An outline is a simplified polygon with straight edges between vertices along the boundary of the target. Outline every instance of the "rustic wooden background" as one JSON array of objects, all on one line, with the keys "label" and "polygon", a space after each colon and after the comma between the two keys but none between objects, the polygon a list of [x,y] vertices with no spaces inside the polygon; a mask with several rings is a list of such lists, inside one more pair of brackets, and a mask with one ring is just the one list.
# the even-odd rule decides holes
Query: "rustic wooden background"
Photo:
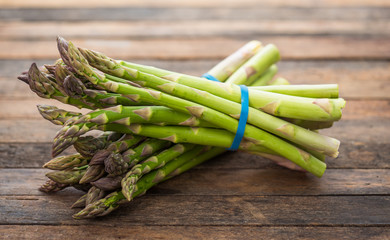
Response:
[{"label": "rustic wooden background", "polygon": [[[390,0],[371,0],[320,1],[312,0],[214,0],[181,1],[177,0],[117,0],[103,1],[81,0],[54,1],[0,0],[0,238],[71,238],[94,239],[123,238],[153,239],[160,238],[271,239],[390,239]],[[220,60],[251,39],[277,44],[281,52],[280,74],[294,83],[339,83],[341,90],[341,96],[348,100],[342,121],[323,133],[340,139],[342,143],[339,158],[327,161],[329,168],[322,179],[278,167],[267,160],[241,153],[226,154],[156,187],[147,194],[105,218],[87,221],[75,221],[70,216],[76,212],[68,207],[82,193],[68,190],[52,195],[41,194],[36,188],[43,182],[45,170],[40,169],[41,165],[50,158],[50,142],[58,128],[41,119],[34,105],[40,103],[57,103],[37,98],[16,76],[34,61],[40,64],[49,63],[58,57],[55,41],[55,35],[61,35],[80,45],[107,53],[112,57],[126,59],[200,76]]]}]

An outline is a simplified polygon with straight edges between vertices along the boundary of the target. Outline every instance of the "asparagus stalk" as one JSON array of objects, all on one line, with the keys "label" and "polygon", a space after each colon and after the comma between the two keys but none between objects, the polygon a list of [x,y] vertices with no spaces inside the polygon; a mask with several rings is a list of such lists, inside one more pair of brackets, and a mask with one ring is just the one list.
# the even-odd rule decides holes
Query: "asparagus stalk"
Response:
[{"label": "asparagus stalk", "polygon": [[62,109],[58,109],[57,107],[49,105],[45,105],[39,104],[37,107],[39,112],[44,119],[48,120],[54,124],[57,125],[62,125],[68,120],[73,117],[82,115],[80,113],[68,111]]},{"label": "asparagus stalk", "polygon": [[163,140],[155,139],[151,138],[153,139],[148,139],[142,143],[138,146],[132,149],[131,148],[121,154],[118,153],[110,155],[109,158],[106,159],[105,164],[107,167],[109,164],[109,173],[113,175],[120,175],[126,173],[128,169],[140,162],[151,156],[155,153],[170,146],[170,142]]},{"label": "asparagus stalk", "polygon": [[82,195],[78,200],[77,200],[72,204],[71,208],[82,208],[86,206],[86,202],[87,194]]},{"label": "asparagus stalk", "polygon": [[245,45],[229,56],[212,68],[208,73],[223,83],[227,79],[241,66],[247,61],[255,55],[260,50],[262,46],[260,42],[256,41],[250,41]]},{"label": "asparagus stalk", "polygon": [[130,201],[133,195],[137,189],[135,188],[138,180],[144,175],[154,169],[159,168],[166,165],[166,164],[182,154],[194,148],[196,146],[192,144],[177,144],[172,147],[156,155],[149,158],[142,163],[134,166],[126,175],[122,180],[121,184],[122,186],[122,192],[125,197]]},{"label": "asparagus stalk", "polygon": [[225,81],[228,83],[233,83],[238,85],[246,83],[247,85],[251,85],[251,83],[261,76],[271,65],[277,62],[280,58],[278,49],[272,44],[269,44],[264,47],[255,55],[236,71]]},{"label": "asparagus stalk", "polygon": [[338,84],[320,84],[318,85],[278,85],[266,86],[262,86],[248,87],[251,89],[264,91],[277,93],[289,95],[296,96],[311,98],[338,98],[339,93]]},{"label": "asparagus stalk", "polygon": [[106,192],[94,186],[92,186],[89,190],[86,195],[85,201],[85,205],[88,205],[92,203],[97,201],[102,198],[106,195]]},{"label": "asparagus stalk", "polygon": [[[143,89],[120,83],[108,80],[105,76],[93,70],[73,45],[69,42],[69,55],[66,56],[71,58],[71,63],[78,74],[83,75],[93,83],[105,88],[111,91],[123,94],[136,100],[141,99],[153,104],[164,105],[185,113],[191,113],[195,116],[203,119],[213,124],[221,127],[233,132],[237,130],[238,121],[226,115],[214,110],[192,102],[165,94],[157,91]],[[310,172],[312,172],[317,176],[321,176],[325,169],[325,164],[320,161],[309,154],[295,147],[268,133],[250,125],[247,125],[244,136],[257,142],[257,144],[261,144],[270,149],[274,150],[283,156]],[[338,141],[333,139],[331,142],[337,149],[331,149],[327,148],[327,154],[337,155]],[[293,129],[293,126],[290,127],[291,123],[278,130],[280,130],[285,133],[292,133],[286,129]],[[318,149],[330,144],[322,145],[323,140],[317,147]],[[55,143],[54,151],[62,144]],[[320,137],[325,138],[321,134]],[[312,143],[315,140],[311,139]]]},{"label": "asparagus stalk", "polygon": [[[73,73],[66,68],[66,66],[58,65],[56,67],[56,79],[57,83],[61,83],[60,89],[63,89],[63,93],[74,98],[79,99],[83,99],[87,102],[96,102],[101,104],[106,107],[118,105],[132,106],[137,105],[147,105],[146,103],[138,102],[134,102],[129,99],[122,96],[118,94],[107,92],[101,89],[93,89],[98,86],[95,86],[88,81],[80,77],[76,77]],[[92,85],[90,89],[85,85]]]},{"label": "asparagus stalk", "polygon": [[76,167],[80,167],[85,165],[88,164],[88,159],[87,159],[83,157],[78,153],[76,154],[68,155],[64,156],[60,156],[52,159],[43,165],[44,168],[47,168],[53,170],[61,170],[70,169]]},{"label": "asparagus stalk", "polygon": [[91,136],[80,137],[74,142],[73,146],[76,150],[79,153],[84,157],[88,159],[93,157],[98,151],[105,148],[110,144],[115,141],[119,140],[119,139],[124,135],[119,133],[113,132],[104,132],[99,135],[100,136],[95,137]]},{"label": "asparagus stalk", "polygon": [[276,65],[275,64],[271,66],[262,74],[262,75],[251,84],[251,86],[264,86],[269,84],[269,83],[275,75],[277,73],[278,69]]},{"label": "asparagus stalk", "polygon": [[50,172],[46,173],[46,176],[50,179],[58,183],[62,184],[66,184],[71,185],[79,183],[80,179],[82,179],[82,178],[86,172],[86,170],[84,169],[73,169],[71,170],[66,170]]},{"label": "asparagus stalk", "polygon": [[106,174],[104,170],[104,166],[98,165],[91,165],[93,166],[88,166],[86,170],[84,170],[84,173],[82,177],[80,178],[79,179],[79,183],[82,184],[91,182],[95,181],[100,178],[104,175]]},{"label": "asparagus stalk", "polygon": [[272,79],[269,83],[270,86],[279,85],[290,85],[289,81],[287,79],[280,77],[278,78],[277,78],[273,80]]},{"label": "asparagus stalk", "polygon": [[49,178],[39,189],[39,190],[46,193],[50,193],[59,191],[69,186],[69,184],[59,183],[50,179]]},{"label": "asparagus stalk", "polygon": [[54,81],[50,80],[48,75],[45,74],[40,71],[35,63],[33,63],[30,68],[28,72],[28,78],[27,76],[29,86],[32,91],[36,93],[40,97],[50,99],[55,99],[63,103],[68,104],[75,106],[79,108],[84,108],[95,109],[100,107],[102,105],[92,102],[87,102],[67,96],[60,92],[58,84]]},{"label": "asparagus stalk", "polygon": [[[126,138],[121,140],[122,141],[115,142],[108,147],[107,150],[110,154],[108,155],[120,154],[123,152],[127,150],[135,145],[139,144],[145,138],[138,136],[136,136],[126,135]],[[106,172],[111,173],[115,172],[117,166],[114,163],[113,165],[111,159],[112,158],[108,157],[104,160],[105,170]]]},{"label": "asparagus stalk", "polygon": [[108,147],[99,151],[93,156],[89,165],[103,165],[106,159],[107,158],[111,155],[115,153],[121,153],[125,151],[131,147],[137,144],[143,140],[143,138],[138,136],[134,136],[130,134],[126,134],[128,135],[125,135],[119,140],[108,145]]},{"label": "asparagus stalk", "polygon": [[[102,125],[100,130],[109,130],[131,134],[135,134],[152,138],[161,139],[165,141],[169,141],[175,143],[180,143],[184,142],[189,143],[203,145],[209,145],[219,147],[228,148],[232,143],[235,135],[232,133],[222,129],[206,128],[195,128],[179,126],[167,126],[145,125],[134,124],[128,127],[118,124],[111,124],[107,125]],[[277,155],[279,154],[276,152],[259,145],[257,145],[253,142],[244,139],[241,143],[239,149],[245,151],[254,151]]]},{"label": "asparagus stalk", "polygon": [[[153,171],[147,174],[140,179],[136,185],[137,190],[133,197],[135,197],[143,194],[150,188],[158,183],[163,181],[166,176],[167,176],[180,166],[187,162],[192,160],[197,154],[201,153],[204,147],[200,146],[196,146],[195,148],[181,155],[174,160],[170,162],[163,167]],[[104,216],[108,214],[119,207],[119,204],[125,202],[126,199],[120,190],[112,193],[108,195],[104,198],[97,201],[87,206],[83,210],[72,216],[76,219],[91,218],[100,216]]]},{"label": "asparagus stalk", "polygon": [[197,119],[189,114],[178,112],[166,107],[158,106],[127,107],[119,105],[118,106],[100,110],[93,111],[85,115],[77,116],[70,119],[60,130],[55,136],[54,141],[55,143],[59,139],[66,143],[58,151],[54,152],[54,156],[57,155],[71,145],[78,139],[77,137],[97,128],[100,125],[110,123],[119,123],[127,125],[131,123],[154,123],[158,124],[163,123],[169,125],[200,126],[212,126],[212,125],[202,120]]},{"label": "asparagus stalk", "polygon": [[[232,84],[220,83],[196,77],[176,73],[151,67],[128,63],[118,62],[102,54],[85,49],[80,49],[81,52],[92,66],[100,70],[109,74],[104,75],[111,80],[124,81],[119,79],[123,78],[134,81],[135,77],[137,83],[145,86],[153,80],[158,80],[161,82],[156,86],[163,85],[160,90],[172,90],[174,83],[183,85],[207,92],[233,102],[241,103],[241,91],[238,85]],[[251,107],[261,110],[273,115],[283,117],[297,118],[307,120],[320,121],[339,120],[341,117],[341,110],[345,104],[344,99],[324,99],[320,100],[309,98],[302,98],[255,90],[249,90],[249,103]],[[171,82],[162,83],[162,78]],[[119,78],[111,77],[110,74],[115,76]],[[121,68],[119,65],[125,65]]]},{"label": "asparagus stalk", "polygon": [[[206,112],[210,112],[211,108],[206,108],[198,104],[204,105],[238,118],[241,109],[241,105],[218,97],[206,92],[197,91],[189,87],[162,79],[155,76],[130,69],[122,68],[112,61],[111,64],[111,73],[129,79],[137,79],[137,83],[141,83],[146,86],[161,90],[167,93],[182,97],[195,102],[199,104],[190,103],[184,100],[184,104],[192,106],[187,106],[185,110],[177,108],[179,106],[165,105],[167,106],[176,107],[176,110],[183,111],[188,111],[188,107],[192,109],[192,114],[197,114],[197,117],[206,117]],[[329,156],[336,157],[338,152],[339,141],[335,139],[318,134],[299,127],[250,107],[248,119],[248,123],[264,129],[274,134],[315,150],[323,152]],[[313,116],[318,109],[321,108],[321,112],[329,117],[329,113],[325,113],[324,108],[333,108],[329,103],[330,99],[320,99],[302,98],[272,93],[267,93],[274,95],[271,103],[267,96],[263,96],[268,102],[265,108],[268,112],[280,112],[281,101],[284,98],[290,98],[287,105],[292,108],[284,112],[295,112],[301,105],[305,106],[298,115],[309,115]],[[89,73],[92,81],[96,82],[96,79],[102,80],[102,84],[114,91],[120,91],[124,94],[131,92],[136,94],[132,94],[132,97],[136,97],[155,104],[163,104],[170,101],[183,101],[183,99],[173,99],[160,92],[153,92],[155,97],[159,100],[153,99],[148,100],[145,98],[151,96],[145,93],[141,94],[142,89],[130,88],[120,83],[114,83],[101,75],[93,74],[93,69],[90,67]],[[336,111],[337,119],[342,115],[340,110],[345,101],[339,98],[340,101],[335,103],[340,105]],[[82,57],[74,60],[78,63],[76,64],[87,65],[80,62],[85,61]],[[212,111],[211,115],[215,116],[218,112]],[[77,52],[72,54],[76,59]],[[255,90],[254,92],[266,93],[264,92]],[[211,123],[210,118],[204,118]],[[238,128],[232,130],[225,128],[230,131],[234,131]],[[70,51],[75,47],[69,47]],[[323,109],[317,105],[323,105]],[[206,81],[212,84],[212,81]],[[292,99],[297,101],[289,101]],[[225,122],[229,121],[225,118]]]},{"label": "asparagus stalk", "polygon": [[123,178],[123,176],[119,176],[109,175],[108,176],[101,178],[93,182],[90,184],[98,188],[107,192],[113,191],[119,189],[121,186],[121,181]]}]

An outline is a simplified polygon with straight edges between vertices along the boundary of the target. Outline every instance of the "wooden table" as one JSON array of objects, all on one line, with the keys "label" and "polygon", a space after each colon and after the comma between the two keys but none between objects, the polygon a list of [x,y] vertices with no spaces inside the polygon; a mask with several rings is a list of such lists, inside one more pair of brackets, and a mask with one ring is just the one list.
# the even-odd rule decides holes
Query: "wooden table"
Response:
[{"label": "wooden table", "polygon": [[[390,57],[390,2],[385,0],[333,1],[298,0],[289,1],[253,0],[228,1],[224,0],[211,1],[207,0],[188,1],[172,0],[157,1],[115,0],[94,2],[90,0],[51,1],[0,0],[0,142],[0,238],[86,239],[130,238],[145,239],[167,238],[172,239],[190,238],[241,239],[390,239]],[[280,75],[297,84],[308,83],[339,83],[342,97],[348,100],[342,121],[322,133],[341,139],[340,157],[327,160],[328,169],[321,180],[310,175],[280,168],[268,160],[242,153],[228,153],[154,188],[144,196],[123,207],[108,217],[87,221],[75,221],[70,217],[76,211],[68,208],[82,193],[74,190],[67,190],[47,196],[36,189],[45,180],[41,165],[50,158],[50,142],[58,128],[41,119],[34,105],[39,103],[58,104],[53,101],[40,99],[15,77],[35,60],[39,64],[50,63],[58,57],[55,41],[55,35],[61,35],[80,45],[104,52],[115,58],[121,58],[196,75],[202,74],[224,57],[251,39],[277,44],[281,52]]]}]

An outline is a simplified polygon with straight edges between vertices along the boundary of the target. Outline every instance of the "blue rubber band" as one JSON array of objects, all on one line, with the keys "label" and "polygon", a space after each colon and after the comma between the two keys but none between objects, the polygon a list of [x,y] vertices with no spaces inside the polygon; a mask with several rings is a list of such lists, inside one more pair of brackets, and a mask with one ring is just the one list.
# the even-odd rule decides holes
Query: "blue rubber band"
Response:
[{"label": "blue rubber band", "polygon": [[241,109],[239,121],[235,137],[234,138],[233,142],[230,148],[226,149],[229,150],[234,151],[238,149],[244,135],[246,125],[248,116],[249,108],[249,95],[247,86],[243,85],[239,85],[239,86],[241,90]]},{"label": "blue rubber band", "polygon": [[[239,121],[235,137],[231,146],[231,147],[227,148],[227,150],[234,151],[238,149],[244,135],[245,130],[249,111],[249,95],[247,86],[243,85],[239,85],[239,86],[241,90],[241,109]],[[220,82],[220,81],[213,76],[207,73],[206,73],[201,76],[209,80]]]},{"label": "blue rubber band", "polygon": [[202,77],[207,79],[210,80],[218,82],[221,82],[219,80],[210,74],[208,73],[206,73],[202,75]]}]

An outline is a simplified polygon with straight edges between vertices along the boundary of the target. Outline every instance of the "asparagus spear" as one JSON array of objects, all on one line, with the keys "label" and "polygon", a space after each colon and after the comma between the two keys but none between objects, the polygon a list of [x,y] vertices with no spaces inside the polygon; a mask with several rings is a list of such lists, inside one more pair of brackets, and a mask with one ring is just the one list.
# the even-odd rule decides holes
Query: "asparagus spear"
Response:
[{"label": "asparagus spear", "polygon": [[129,168],[144,160],[153,154],[157,152],[170,146],[170,142],[168,141],[156,139],[152,138],[153,139],[148,139],[142,143],[138,146],[132,149],[131,148],[121,154],[117,153],[115,154],[111,154],[105,161],[105,166],[111,166],[107,169],[111,175],[120,175],[126,173]]},{"label": "asparagus spear", "polygon": [[304,97],[313,98],[338,98],[339,90],[337,84],[320,84],[316,85],[278,85],[266,86],[262,86],[248,87],[252,89],[264,91],[284,94],[288,95]]},{"label": "asparagus spear", "polygon": [[276,65],[275,64],[271,66],[262,74],[262,75],[251,84],[251,86],[264,86],[269,84],[269,83],[275,75],[277,73],[278,69]]},{"label": "asparagus spear", "polygon": [[[127,67],[120,67],[120,64],[114,60],[109,58],[103,54],[84,49],[79,49],[91,65],[106,73],[106,77],[112,80],[123,81],[109,75],[111,74],[120,78],[124,78],[135,82],[145,87],[153,81],[159,80],[159,83],[154,82],[155,86],[151,88],[158,88],[163,91],[174,90],[178,83],[193,88],[207,92],[233,102],[241,103],[241,91],[238,85],[232,84],[220,83],[196,77],[171,72],[150,67],[137,65],[133,68]],[[254,90],[249,90],[249,103],[251,107],[258,109],[277,116],[319,121],[339,120],[341,116],[341,110],[345,104],[344,99],[331,99],[316,101],[317,99],[292,97],[274,93]],[[216,107],[222,104],[217,104]]]},{"label": "asparagus spear", "polygon": [[271,65],[277,62],[280,58],[278,49],[272,44],[268,44],[259,51],[255,56],[250,59],[242,66],[229,77],[226,81],[228,83],[233,83],[238,85],[246,83],[247,85],[251,85],[251,83],[261,76]]},{"label": "asparagus spear", "polygon": [[[89,81],[84,79],[79,76],[77,77],[70,71],[65,67],[67,66],[57,65],[56,68],[56,79],[57,83],[61,83],[61,88],[64,94],[72,97],[78,99],[83,99],[87,102],[96,102],[101,104],[106,107],[118,105],[132,106],[137,105],[148,105],[145,103],[139,102],[135,102],[118,94],[107,92],[102,89],[96,89],[97,86],[93,85]],[[91,85],[88,89],[87,85]]]},{"label": "asparagus spear", "polygon": [[86,170],[84,170],[84,173],[82,177],[78,179],[80,181],[77,181],[81,184],[87,183],[95,181],[105,175],[104,166],[98,165],[91,165],[93,166],[88,166]]},{"label": "asparagus spear", "polygon": [[46,193],[50,193],[59,191],[69,186],[69,184],[59,183],[50,179],[49,178],[39,189],[39,190]]},{"label": "asparagus spear", "polygon": [[135,189],[137,181],[145,174],[157,168],[164,166],[169,162],[184,153],[190,150],[196,146],[192,144],[177,144],[172,147],[156,155],[149,158],[140,164],[135,165],[126,175],[123,179],[121,183],[122,187],[122,192],[126,198],[130,201],[133,195],[137,189]]},{"label": "asparagus spear", "polygon": [[[69,55],[66,57],[71,57],[71,63],[78,73],[84,76],[93,83],[105,88],[111,91],[123,94],[134,99],[140,99],[155,104],[164,105],[186,113],[190,113],[211,123],[226,129],[234,133],[237,129],[238,121],[226,115],[214,110],[192,102],[175,97],[156,91],[134,87],[133,86],[111,81],[101,74],[95,71],[89,66],[87,62],[73,45],[69,42]],[[266,147],[274,150],[283,156],[297,164],[308,171],[313,173],[317,176],[321,176],[325,169],[325,164],[320,161],[309,154],[287,143],[276,137],[248,124],[244,136],[260,143]],[[318,144],[315,149],[326,148],[326,153],[337,156],[338,140],[331,140],[331,144],[337,149],[328,149],[329,142]],[[290,133],[295,129],[288,124],[279,130],[284,133]],[[54,152],[61,145],[58,140],[54,145]],[[316,140],[311,139],[312,142]]]},{"label": "asparagus spear", "polygon": [[62,125],[68,120],[73,117],[82,115],[80,113],[68,111],[62,109],[58,109],[57,107],[49,105],[44,105],[40,104],[38,105],[37,106],[38,110],[42,117],[56,125]]},{"label": "asparagus spear", "polygon": [[85,165],[88,164],[88,159],[87,159],[83,157],[78,153],[76,154],[68,155],[64,156],[60,156],[52,159],[43,165],[44,168],[47,168],[53,170],[63,170],[72,168],[76,167],[80,167]]},{"label": "asparagus spear", "polygon": [[[113,91],[120,91],[124,94],[132,92],[132,96],[149,101],[154,104],[162,104],[172,101],[177,102],[181,100],[187,107],[179,109],[178,106],[166,105],[181,111],[189,111],[198,117],[206,117],[207,112],[215,118],[218,113],[214,111],[210,112],[212,108],[238,118],[241,109],[241,105],[215,96],[209,93],[198,91],[180,84],[162,79],[155,76],[130,69],[122,68],[112,61],[111,64],[111,73],[129,79],[137,79],[137,83],[150,87],[196,102],[197,104],[179,99],[168,96],[159,92],[153,92],[154,96],[160,100],[151,99],[149,94],[141,93],[142,90],[126,86],[120,83],[115,83],[107,79],[105,76],[94,74],[92,67],[88,70],[91,75],[91,81],[96,82],[96,78],[102,81],[101,85],[109,88]],[[323,152],[329,156],[336,157],[339,144],[338,140],[315,133],[299,127],[250,107],[249,111],[248,122],[256,126],[264,129],[274,134],[315,150]],[[332,111],[335,115],[336,120],[342,115],[340,110],[346,101],[340,99],[332,104],[340,105],[334,109],[340,109],[338,110],[325,112],[324,109],[333,109],[329,99],[320,99],[302,98],[272,93],[263,94],[266,92],[256,90],[252,92],[260,92],[268,102],[266,106],[263,110],[276,113],[282,112],[281,105],[283,98],[289,98],[288,104],[290,108],[282,111],[293,113],[295,118],[299,115],[314,116],[316,111],[326,118],[320,120],[328,119]],[[86,60],[82,58],[77,59],[78,53],[74,51],[73,55],[77,64],[83,65],[87,65]],[[302,106],[300,114],[296,115],[296,110]],[[266,94],[273,94],[272,102]],[[233,133],[237,128],[232,129],[225,128]],[[205,118],[208,122],[212,123],[211,119]],[[210,107],[206,108],[198,103]],[[222,122],[229,122],[226,118]],[[70,51],[75,47],[69,47]],[[322,108],[318,106],[323,104]],[[309,117],[302,119],[311,119]],[[84,70],[87,67],[83,66]]]},{"label": "asparagus spear", "polygon": [[102,198],[106,195],[107,195],[106,192],[94,186],[92,186],[89,190],[86,195],[85,201],[85,205],[88,205],[92,203],[97,201]]},{"label": "asparagus spear", "polygon": [[78,200],[77,200],[72,204],[71,208],[82,208],[86,206],[86,200],[87,194],[82,195]]},{"label": "asparagus spear", "polygon": [[34,62],[30,68],[28,72],[28,82],[30,89],[34,92],[39,96],[43,98],[51,99],[55,99],[63,103],[68,104],[75,106],[79,108],[87,108],[94,109],[100,107],[100,105],[96,103],[92,102],[87,102],[67,96],[59,91],[59,86],[55,82],[50,80],[48,75],[41,72],[38,68]]},{"label": "asparagus spear", "polygon": [[80,179],[83,177],[86,172],[86,170],[84,169],[72,169],[70,170],[66,170],[50,172],[46,173],[46,176],[50,179],[58,183],[62,184],[66,184],[70,185],[74,184],[79,183]]},{"label": "asparagus spear", "polygon": [[[136,136],[126,135],[126,138],[120,141],[112,143],[107,149],[107,151],[109,155],[120,154],[125,151],[134,146],[135,145],[139,144],[145,138],[138,136]],[[111,159],[112,158],[108,157],[104,160],[105,170],[106,172],[111,173],[115,172],[117,165],[112,163]]]},{"label": "asparagus spear", "polygon": [[253,57],[260,50],[262,46],[260,42],[256,41],[250,41],[242,47],[232,54],[219,63],[207,72],[212,76],[219,80],[219,81],[223,82],[229,77],[242,65],[249,59]]},{"label": "asparagus spear", "polygon": [[116,153],[120,153],[137,144],[141,141],[143,140],[143,138],[138,136],[134,136],[130,134],[124,134],[122,138],[115,142],[113,142],[107,146],[107,148],[102,149],[96,152],[93,156],[89,164],[90,165],[103,165],[106,158],[110,156],[111,154]]},{"label": "asparagus spear", "polygon": [[105,148],[110,144],[115,141],[119,140],[119,139],[124,135],[119,133],[113,132],[104,132],[99,135],[100,136],[95,137],[91,136],[80,137],[74,142],[73,146],[76,150],[78,152],[84,157],[87,158],[91,158],[100,150]]},{"label": "asparagus spear", "polygon": [[279,85],[290,85],[289,81],[287,79],[280,77],[278,78],[277,78],[273,80],[272,79],[269,83],[270,86]]},{"label": "asparagus spear", "polygon": [[[205,148],[201,146],[196,146],[195,148],[181,155],[174,160],[170,162],[163,167],[153,171],[147,174],[140,179],[136,185],[137,190],[133,197],[135,197],[143,194],[150,188],[158,183],[163,181],[166,176],[167,176],[180,166],[187,162],[192,160],[198,154]],[[100,216],[104,216],[108,214],[119,207],[119,204],[124,202],[125,198],[121,191],[111,193],[104,198],[97,201],[87,206],[83,210],[72,216],[76,219],[91,218]],[[225,150],[223,149],[215,155]],[[200,158],[203,154],[199,156]]]},{"label": "asparagus spear", "polygon": [[77,137],[82,135],[89,131],[96,129],[100,125],[110,123],[120,123],[128,125],[131,123],[157,123],[155,124],[163,123],[169,125],[200,126],[212,126],[212,125],[202,120],[197,119],[189,114],[178,112],[166,107],[157,106],[125,107],[119,105],[118,106],[100,110],[93,111],[85,115],[77,116],[70,119],[57,133],[54,139],[55,143],[59,138],[66,142],[59,151],[55,152],[54,155],[57,155],[67,147],[71,145],[78,139]]},{"label": "asparagus spear", "polygon": [[121,186],[121,181],[123,178],[123,176],[119,176],[109,175],[108,176],[101,178],[93,182],[90,184],[98,188],[107,192],[113,191],[119,189]]}]

